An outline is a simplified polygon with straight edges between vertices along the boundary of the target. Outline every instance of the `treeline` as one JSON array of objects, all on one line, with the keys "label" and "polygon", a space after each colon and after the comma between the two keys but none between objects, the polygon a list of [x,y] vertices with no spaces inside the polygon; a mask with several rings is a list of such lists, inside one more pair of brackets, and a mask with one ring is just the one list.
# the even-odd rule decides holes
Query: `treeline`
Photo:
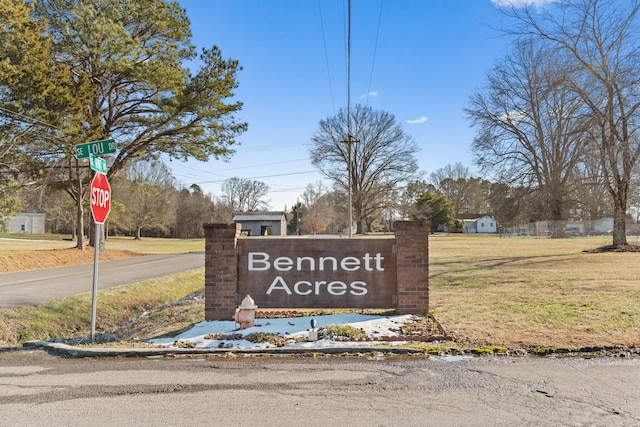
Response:
[{"label": "treeline", "polygon": [[[186,187],[178,185],[167,166],[158,161],[139,161],[131,164],[125,169],[111,178],[112,198],[110,213],[105,224],[107,235],[125,235],[137,238],[149,237],[198,238],[203,237],[203,224],[214,222],[231,223],[234,211],[259,210],[269,207],[265,200],[269,188],[263,183],[239,178],[228,179],[222,186],[223,192],[217,196],[210,193],[206,193],[196,184]],[[53,186],[44,185],[35,187],[24,187],[21,192],[20,203],[24,211],[46,213],[46,231],[54,233],[67,233],[76,239],[76,209],[75,202],[64,189],[58,189]],[[84,213],[85,235],[90,235],[88,228],[92,222],[89,208],[85,206]]]}]

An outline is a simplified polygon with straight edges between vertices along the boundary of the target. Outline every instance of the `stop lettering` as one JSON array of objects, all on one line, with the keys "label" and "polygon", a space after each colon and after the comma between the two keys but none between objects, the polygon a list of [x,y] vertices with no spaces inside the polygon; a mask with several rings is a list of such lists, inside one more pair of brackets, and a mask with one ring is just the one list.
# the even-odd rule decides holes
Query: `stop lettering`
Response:
[{"label": "stop lettering", "polygon": [[103,224],[110,210],[111,190],[106,175],[100,173],[96,173],[91,183],[90,196],[90,205],[94,221],[99,224]]},{"label": "stop lettering", "polygon": [[106,207],[109,202],[110,194],[109,192],[102,189],[96,188],[92,188],[91,203],[101,208]]}]

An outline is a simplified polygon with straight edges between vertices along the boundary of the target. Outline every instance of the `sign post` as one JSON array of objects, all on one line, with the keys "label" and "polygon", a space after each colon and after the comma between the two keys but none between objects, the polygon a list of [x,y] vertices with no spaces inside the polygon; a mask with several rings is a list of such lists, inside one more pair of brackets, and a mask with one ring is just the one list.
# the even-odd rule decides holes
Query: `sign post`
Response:
[{"label": "sign post", "polygon": [[96,173],[91,183],[90,192],[90,206],[95,225],[94,252],[92,295],[91,335],[91,342],[95,342],[96,307],[97,303],[98,260],[101,231],[101,226],[105,221],[110,211],[111,193],[111,189],[105,174],[101,173]]}]

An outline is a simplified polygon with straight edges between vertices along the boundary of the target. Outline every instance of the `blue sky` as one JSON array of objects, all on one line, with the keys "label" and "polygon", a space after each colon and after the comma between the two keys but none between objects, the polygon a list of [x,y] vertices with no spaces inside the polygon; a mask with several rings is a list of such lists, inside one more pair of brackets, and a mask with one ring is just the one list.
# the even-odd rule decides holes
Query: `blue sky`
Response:
[{"label": "blue sky", "polygon": [[[197,183],[204,191],[219,195],[221,182],[234,176],[262,181],[270,187],[269,199],[273,210],[290,208],[308,184],[324,179],[310,163],[308,144],[321,119],[334,115],[338,109],[347,105],[347,0],[178,0],[192,23],[193,43],[199,47],[219,46],[224,57],[236,59],[244,69],[238,73],[239,86],[235,97],[245,104],[238,117],[249,124],[249,130],[238,138],[240,145],[229,161],[213,160],[206,162],[171,162],[170,166],[178,182],[186,186]],[[470,147],[475,133],[463,112],[471,93],[485,85],[485,75],[508,48],[510,40],[496,30],[505,24],[499,7],[519,0],[351,0],[351,106],[360,103],[391,113],[422,149],[417,154],[418,163],[425,176],[449,164],[460,162],[474,170]]]}]

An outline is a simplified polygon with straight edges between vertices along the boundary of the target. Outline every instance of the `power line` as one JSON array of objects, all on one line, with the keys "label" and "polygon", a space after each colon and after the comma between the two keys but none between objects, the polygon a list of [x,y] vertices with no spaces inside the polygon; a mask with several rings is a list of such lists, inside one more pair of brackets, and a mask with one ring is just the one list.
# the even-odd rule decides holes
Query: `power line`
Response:
[{"label": "power line", "polygon": [[[247,179],[258,179],[275,177],[288,176],[306,174],[312,173],[316,173],[318,171],[314,170],[309,170],[311,171],[304,171],[288,173],[279,174],[267,175],[250,177],[244,178]],[[199,184],[205,184],[220,183],[225,181],[227,180],[218,180],[214,181],[201,181],[197,183]]]},{"label": "power line", "polygon": [[318,5],[320,20],[323,44],[324,49],[325,61],[327,72],[329,83],[330,93],[332,105],[332,108],[335,114],[335,104],[333,94],[332,82],[329,64],[325,33],[324,30],[324,24],[322,15],[321,4],[320,0],[318,0]]},{"label": "power line", "polygon": [[306,158],[302,158],[300,159],[296,159],[284,161],[277,162],[273,162],[243,166],[239,167],[223,169],[218,169],[216,173],[184,165],[182,167],[198,172],[206,174],[212,174],[221,175],[217,172],[225,172],[243,169],[253,169],[258,167],[275,165],[282,164],[298,162],[304,160],[309,160]]},{"label": "power line", "polygon": [[19,118],[23,120],[23,122],[29,122],[33,124],[39,124],[44,126],[50,128],[57,130],[61,132],[65,135],[70,135],[79,137],[80,135],[75,134],[71,132],[66,131],[54,125],[36,118],[31,117],[24,114],[20,113],[7,109],[3,107],[0,107],[0,111],[7,113],[15,118]]},{"label": "power line", "polygon": [[377,26],[373,57],[372,60],[371,70],[368,89],[367,94],[366,103],[368,104],[371,91],[373,75],[374,70],[375,66],[375,62],[380,31],[382,15],[384,0],[381,0]]}]

